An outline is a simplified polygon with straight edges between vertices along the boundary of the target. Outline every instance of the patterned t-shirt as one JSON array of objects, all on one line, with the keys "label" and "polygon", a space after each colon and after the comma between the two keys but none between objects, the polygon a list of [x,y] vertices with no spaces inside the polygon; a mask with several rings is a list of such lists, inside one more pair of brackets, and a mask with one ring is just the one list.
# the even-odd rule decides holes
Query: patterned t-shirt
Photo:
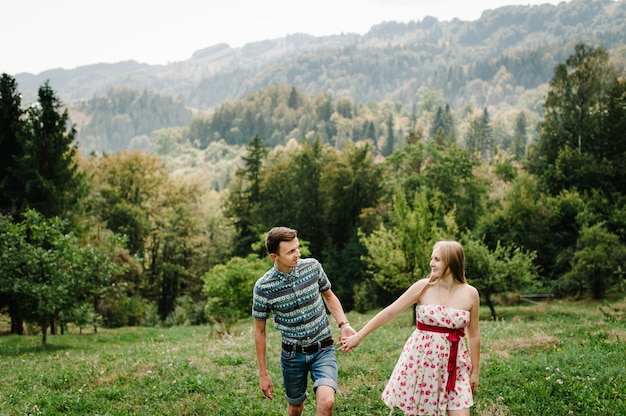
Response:
[{"label": "patterned t-shirt", "polygon": [[297,266],[288,274],[279,271],[275,266],[258,279],[254,287],[252,311],[252,315],[255,319],[266,320],[273,313],[275,326],[282,335],[282,342],[290,344],[307,345],[324,339],[332,335],[324,302],[320,293],[331,289],[331,284],[320,263],[312,258],[298,260]]}]

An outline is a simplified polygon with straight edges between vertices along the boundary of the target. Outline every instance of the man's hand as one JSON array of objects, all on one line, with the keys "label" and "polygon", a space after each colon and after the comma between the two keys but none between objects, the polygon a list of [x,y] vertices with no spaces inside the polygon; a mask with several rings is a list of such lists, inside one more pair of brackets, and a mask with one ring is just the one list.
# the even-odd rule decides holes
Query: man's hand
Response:
[{"label": "man's hand", "polygon": [[[348,324],[342,325],[341,330],[340,342],[342,346],[339,349],[345,353],[346,352],[350,351],[351,348],[345,348],[345,340],[349,338],[353,338],[356,333],[356,330],[350,326],[349,322]],[[356,347],[356,345],[353,346]]]},{"label": "man's hand", "polygon": [[266,397],[271,400],[273,399],[274,390],[273,385],[271,379],[268,375],[262,375],[264,376],[260,376],[260,387],[265,397]]},{"label": "man's hand", "polygon": [[361,340],[359,336],[360,335],[355,334],[355,335],[350,336],[343,339],[342,338],[340,350],[345,353],[351,351],[358,346]]}]

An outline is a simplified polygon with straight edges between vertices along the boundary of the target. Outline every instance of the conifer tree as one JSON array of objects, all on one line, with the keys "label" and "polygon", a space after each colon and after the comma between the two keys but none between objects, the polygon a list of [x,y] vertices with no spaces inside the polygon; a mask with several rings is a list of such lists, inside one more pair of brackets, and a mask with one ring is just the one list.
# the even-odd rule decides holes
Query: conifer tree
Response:
[{"label": "conifer tree", "polygon": [[233,254],[244,257],[251,252],[251,245],[259,239],[253,228],[255,223],[253,215],[260,200],[260,192],[264,159],[267,157],[268,151],[259,135],[255,135],[246,146],[246,155],[242,158],[245,165],[236,171],[236,179],[233,183],[229,196],[226,202],[225,215],[233,220],[238,235]]},{"label": "conifer tree", "polygon": [[431,139],[435,139],[438,143],[446,147],[455,143],[456,141],[456,135],[454,123],[449,104],[442,108],[440,105],[437,110],[429,132]]},{"label": "conifer tree", "polygon": [[486,108],[485,108],[480,116],[478,116],[471,121],[466,140],[466,147],[470,154],[479,156],[484,161],[488,163],[491,160],[493,147],[493,137],[489,114]]},{"label": "conifer tree", "polygon": [[17,84],[14,78],[7,74],[2,74],[0,81],[0,200],[0,213],[9,214],[15,214],[15,200],[17,191],[19,188],[16,176],[18,171],[16,164],[16,156],[21,152],[23,136],[24,124],[22,118],[24,112],[21,108],[21,98],[17,88]]},{"label": "conifer tree", "polygon": [[86,192],[84,174],[79,172],[75,157],[78,148],[74,142],[76,131],[70,124],[67,108],[61,112],[62,104],[47,81],[39,90],[37,104],[30,107],[27,111],[25,138],[22,144],[24,151],[18,161],[21,172],[20,180],[23,185],[22,206],[35,209],[46,217],[60,216],[66,217]]},{"label": "conifer tree", "polygon": [[386,139],[382,152],[383,156],[388,156],[392,154],[395,146],[394,127],[394,123],[393,116],[390,112],[386,117],[386,121],[385,123],[387,132]]},{"label": "conifer tree", "polygon": [[517,117],[515,123],[514,133],[514,137],[512,145],[512,149],[513,158],[518,161],[522,159],[525,155],[526,151],[527,139],[527,123],[525,113],[522,111]]}]

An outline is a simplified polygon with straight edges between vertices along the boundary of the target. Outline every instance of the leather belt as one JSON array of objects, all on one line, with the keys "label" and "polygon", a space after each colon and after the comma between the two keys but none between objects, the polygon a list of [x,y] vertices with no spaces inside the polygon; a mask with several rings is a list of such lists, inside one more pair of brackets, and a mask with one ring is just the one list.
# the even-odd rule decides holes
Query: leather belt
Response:
[{"label": "leather belt", "polygon": [[294,351],[298,353],[311,353],[316,352],[321,349],[330,346],[334,343],[333,339],[330,337],[325,339],[309,345],[304,346],[291,344],[282,343],[282,348],[287,351]]}]

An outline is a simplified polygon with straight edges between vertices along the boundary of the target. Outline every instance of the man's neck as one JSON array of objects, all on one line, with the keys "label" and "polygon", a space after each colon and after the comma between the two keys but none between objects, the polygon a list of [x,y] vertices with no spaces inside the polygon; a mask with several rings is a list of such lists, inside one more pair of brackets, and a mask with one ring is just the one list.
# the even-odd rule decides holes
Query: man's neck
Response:
[{"label": "man's neck", "polygon": [[286,274],[290,274],[293,269],[292,267],[289,267],[282,265],[277,262],[275,262],[275,268],[279,271]]}]

